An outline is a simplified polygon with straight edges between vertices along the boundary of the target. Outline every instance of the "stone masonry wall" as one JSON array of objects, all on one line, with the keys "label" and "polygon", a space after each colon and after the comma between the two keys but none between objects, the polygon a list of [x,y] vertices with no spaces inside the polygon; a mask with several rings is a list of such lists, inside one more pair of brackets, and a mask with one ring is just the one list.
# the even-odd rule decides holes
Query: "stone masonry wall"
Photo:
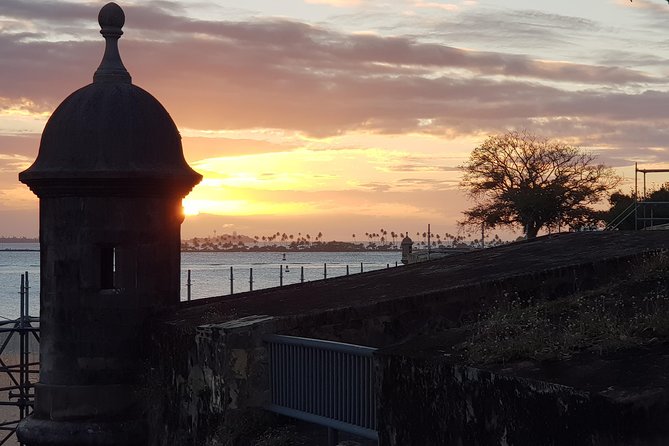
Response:
[{"label": "stone masonry wall", "polygon": [[221,322],[193,327],[186,318],[172,317],[170,323],[157,323],[153,342],[156,347],[153,398],[155,402],[150,412],[150,426],[154,445],[204,445],[237,419],[239,413],[247,408],[262,407],[268,399],[267,359],[262,339],[265,334],[275,333],[324,339],[378,347],[382,347],[401,342],[419,334],[427,334],[458,326],[464,318],[473,316],[480,308],[482,302],[514,296],[541,298],[553,298],[604,283],[629,268],[629,261],[638,261],[641,254],[549,270],[534,271],[524,275],[485,279],[473,285],[448,288],[446,283],[443,289],[365,305],[364,288],[359,296],[351,296],[351,307],[279,317],[256,315],[241,317],[221,315]]},{"label": "stone masonry wall", "polygon": [[519,446],[584,445],[621,446],[644,445],[648,446],[669,444],[669,435],[665,421],[648,415],[647,408],[631,399],[624,401],[610,399],[566,386],[501,374],[455,364],[436,354],[426,358],[411,352],[400,354],[382,351],[375,356],[378,378],[378,392],[379,446],[419,445],[424,446],[458,445],[475,446],[510,445]]},{"label": "stone masonry wall", "polygon": [[273,317],[257,316],[197,327],[193,333],[179,332],[179,327],[163,327],[159,352],[160,366],[154,372],[157,385],[153,397],[156,402],[150,414],[150,426],[152,433],[153,445],[195,446],[212,444],[213,438],[226,429],[226,422],[236,410],[252,407],[262,407],[268,397],[267,360],[262,339],[265,334],[275,332],[275,321]]}]

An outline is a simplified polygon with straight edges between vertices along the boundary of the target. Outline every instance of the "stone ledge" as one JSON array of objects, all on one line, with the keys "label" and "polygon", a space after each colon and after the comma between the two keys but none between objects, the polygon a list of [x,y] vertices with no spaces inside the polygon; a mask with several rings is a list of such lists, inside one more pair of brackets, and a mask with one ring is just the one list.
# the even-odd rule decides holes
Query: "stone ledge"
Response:
[{"label": "stone ledge", "polygon": [[563,361],[521,361],[482,368],[462,365],[450,348],[456,337],[450,335],[417,338],[406,344],[380,350],[375,359],[379,372],[379,421],[381,446],[458,444],[559,445],[652,445],[669,444],[669,427],[666,422],[669,416],[669,345],[663,344],[602,355],[592,352],[583,352]]}]

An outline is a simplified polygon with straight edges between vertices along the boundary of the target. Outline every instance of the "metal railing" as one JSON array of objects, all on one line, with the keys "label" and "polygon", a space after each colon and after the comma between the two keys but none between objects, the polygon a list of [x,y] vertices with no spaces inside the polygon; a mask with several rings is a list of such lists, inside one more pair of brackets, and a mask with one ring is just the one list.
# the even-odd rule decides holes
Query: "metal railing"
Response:
[{"label": "metal railing", "polygon": [[[253,291],[256,289],[272,287],[277,285],[264,286],[258,287],[257,284],[259,282],[257,274],[254,280],[254,271],[253,266],[247,269],[230,266],[228,271],[229,291],[229,295],[233,295],[236,292],[244,292],[245,290],[239,290],[235,291],[235,284],[244,283],[245,279],[235,277],[235,271],[240,276],[248,270],[248,291]],[[290,270],[288,265],[284,264],[279,264],[275,267],[277,282],[279,287],[284,286],[286,277]],[[194,283],[193,277],[195,272],[190,269],[186,269],[186,278],[185,282],[186,292],[186,302],[192,299]],[[322,272],[318,274],[318,278],[338,277],[342,275],[341,273],[337,274],[332,272],[334,268],[332,264],[328,270],[328,263],[323,263]],[[309,281],[305,275],[305,270],[304,266],[300,266],[299,275],[299,283],[303,283]],[[348,276],[355,273],[357,267],[352,269],[347,263],[343,275]],[[363,273],[365,270],[363,261],[359,267],[359,272]],[[383,267],[369,267],[368,263],[369,271],[383,269]],[[389,269],[392,267],[391,263],[386,263],[385,269]],[[394,264],[395,267],[401,266],[397,260]],[[341,264],[334,265],[341,267]],[[310,280],[313,280],[313,274]]]},{"label": "metal railing", "polygon": [[[669,207],[669,202],[663,201],[649,201],[646,200],[642,201],[638,201],[638,203],[635,214],[635,229],[647,229],[660,224],[666,223],[669,219],[668,217],[661,217],[662,214],[666,215],[666,211]],[[653,214],[656,208],[664,212],[660,212],[660,216]]]},{"label": "metal railing", "polygon": [[632,218],[634,222],[634,230],[651,228],[656,225],[665,223],[669,221],[669,217],[657,216],[654,211],[656,207],[663,211],[666,216],[666,209],[669,209],[669,202],[662,201],[634,200],[631,204],[615,217],[612,221],[607,224],[605,230],[615,230],[628,219]]},{"label": "metal railing", "polygon": [[376,426],[375,375],[373,367],[373,355],[375,348],[315,339],[278,335],[270,335],[265,338],[269,354],[270,388],[271,396],[270,403],[266,408],[270,411],[330,428],[330,444],[336,443],[337,431],[347,432],[365,438],[378,441],[378,434]]},{"label": "metal railing", "polygon": [[637,201],[635,200],[626,208],[619,214],[610,222],[606,225],[605,230],[614,230],[629,217],[636,214],[637,208]]}]

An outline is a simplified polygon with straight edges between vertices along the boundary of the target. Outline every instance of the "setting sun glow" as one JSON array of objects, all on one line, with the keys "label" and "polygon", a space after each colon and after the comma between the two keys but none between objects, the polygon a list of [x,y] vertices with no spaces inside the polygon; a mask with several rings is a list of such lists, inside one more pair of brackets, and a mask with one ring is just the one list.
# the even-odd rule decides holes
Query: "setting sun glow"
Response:
[{"label": "setting sun glow", "polygon": [[182,203],[183,207],[183,213],[186,217],[198,215],[200,212],[198,208],[195,203],[190,200],[186,199],[184,199]]}]

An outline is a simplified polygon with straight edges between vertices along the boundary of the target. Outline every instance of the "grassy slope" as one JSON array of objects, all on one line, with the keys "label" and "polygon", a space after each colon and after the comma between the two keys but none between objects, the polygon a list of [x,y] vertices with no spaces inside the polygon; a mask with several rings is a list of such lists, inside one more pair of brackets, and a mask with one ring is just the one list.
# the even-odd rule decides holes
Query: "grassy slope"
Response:
[{"label": "grassy slope", "polygon": [[669,253],[652,255],[640,264],[631,266],[629,274],[601,288],[551,301],[522,301],[512,296],[506,302],[496,302],[481,312],[478,320],[469,324],[466,328],[471,334],[468,340],[457,347],[469,363],[478,364],[495,363],[526,359],[540,360],[565,358],[578,351],[589,349],[602,352],[665,341],[669,339]]}]

